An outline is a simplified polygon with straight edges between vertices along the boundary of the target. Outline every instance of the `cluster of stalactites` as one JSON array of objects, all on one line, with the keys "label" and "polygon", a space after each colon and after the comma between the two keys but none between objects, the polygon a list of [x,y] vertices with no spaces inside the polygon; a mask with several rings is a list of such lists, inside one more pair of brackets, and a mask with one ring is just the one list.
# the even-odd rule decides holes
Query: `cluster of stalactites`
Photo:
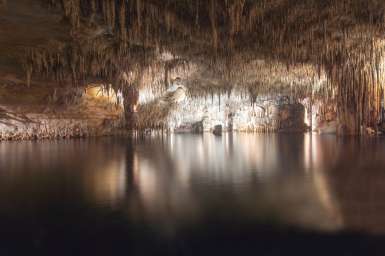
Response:
[{"label": "cluster of stalactites", "polygon": [[135,47],[125,48],[117,46],[113,41],[104,40],[104,37],[99,39],[91,40],[87,42],[86,46],[73,42],[69,43],[51,42],[50,47],[44,48],[32,48],[26,49],[26,54],[23,63],[27,78],[27,84],[30,85],[33,76],[53,79],[64,85],[71,84],[75,86],[84,86],[88,83],[102,83],[125,84],[133,82],[133,79],[128,79],[123,75],[129,70],[133,73],[138,73],[148,62],[152,57],[153,52],[146,50],[146,55],[142,54],[145,50],[139,47]]},{"label": "cluster of stalactites", "polygon": [[[247,9],[245,0],[236,0],[220,1],[216,0],[204,1],[177,1],[171,0],[167,1],[145,0],[41,0],[53,7],[60,8],[72,27],[72,35],[75,40],[88,32],[84,30],[96,30],[92,33],[98,33],[111,37],[120,48],[129,47],[133,45],[139,45],[145,48],[172,50],[176,54],[181,52],[189,57],[196,56],[197,51],[206,55],[206,61],[210,62],[215,69],[217,55],[221,55],[221,58],[229,59],[228,65],[232,65],[231,59],[233,55],[228,50],[235,47],[236,36],[245,27],[241,25],[247,17],[249,31],[255,21],[256,13],[249,2]],[[82,40],[83,45],[90,42]],[[246,9],[248,13],[244,15]],[[68,62],[72,61],[68,57]]]},{"label": "cluster of stalactites", "polygon": [[341,61],[335,63],[331,63],[327,68],[329,78],[328,93],[335,95],[337,110],[340,123],[344,126],[344,133],[357,134],[362,132],[363,128],[369,127],[376,128],[380,119],[381,105],[385,96],[384,92],[385,78],[385,47],[384,42],[377,40],[371,40],[363,51],[358,53],[353,54],[349,52],[341,53]]},{"label": "cluster of stalactites", "polygon": [[[54,73],[56,77],[63,78],[69,73],[74,81],[85,79],[89,76],[112,77],[119,73],[130,68],[135,61],[131,58],[121,57],[129,55],[128,47],[139,46],[144,49],[165,49],[186,59],[197,58],[204,61],[207,67],[215,71],[227,81],[242,83],[242,71],[249,61],[259,57],[281,61],[290,67],[298,63],[311,64],[319,70],[319,78],[325,70],[329,81],[324,93],[330,98],[335,98],[342,121],[346,123],[348,113],[355,113],[354,126],[369,125],[373,126],[379,112],[380,99],[383,94],[382,85],[382,67],[379,60],[382,56],[382,48],[378,42],[379,35],[383,34],[385,26],[384,18],[385,2],[373,0],[330,0],[287,1],[273,0],[267,1],[235,0],[83,0],[43,0],[54,6],[61,8],[72,26],[74,37],[85,28],[103,27],[103,36],[99,41],[92,38],[78,46],[65,47],[58,53],[41,51],[37,53],[31,50],[26,61],[27,78],[30,79],[32,73]],[[249,82],[253,94],[257,93],[257,89],[262,87],[267,83]],[[94,45],[90,42],[101,45],[91,49],[84,49],[84,45]],[[143,51],[135,56],[148,57],[148,51]],[[163,83],[167,86],[167,69]],[[368,51],[368,45],[373,45]]]},{"label": "cluster of stalactites", "polygon": [[[79,30],[86,24],[90,25],[101,24],[106,26],[105,32],[117,39],[117,44],[128,45],[141,45],[146,48],[166,49],[178,55],[183,54],[192,59],[197,55],[204,55],[212,68],[216,68],[218,58],[225,59],[228,67],[235,66],[240,67],[249,60],[237,60],[236,56],[240,53],[248,58],[258,57],[277,59],[289,64],[302,63],[311,63],[321,67],[335,57],[343,46],[350,49],[356,40],[357,34],[364,33],[370,38],[383,31],[384,23],[383,11],[385,4],[372,0],[335,0],[326,2],[322,0],[296,1],[290,1],[212,0],[106,0],[41,0],[46,1],[55,6],[60,6],[75,30]],[[224,72],[225,76],[231,72]]]}]

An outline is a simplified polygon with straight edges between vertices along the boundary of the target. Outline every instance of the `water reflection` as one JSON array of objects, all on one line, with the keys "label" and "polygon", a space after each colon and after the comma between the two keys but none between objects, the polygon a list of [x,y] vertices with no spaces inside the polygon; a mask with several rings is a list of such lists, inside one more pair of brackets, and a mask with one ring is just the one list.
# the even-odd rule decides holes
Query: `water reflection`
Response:
[{"label": "water reflection", "polygon": [[310,147],[314,147],[313,142],[306,146],[307,137],[300,136],[282,137],[275,135],[229,134],[220,138],[209,135],[199,136],[175,135],[163,140],[152,140],[136,145],[134,166],[135,186],[141,196],[142,210],[138,215],[153,219],[163,220],[168,216],[167,228],[176,227],[182,223],[194,221],[199,222],[200,218],[215,215],[231,219],[231,215],[249,219],[271,219],[276,222],[302,226],[307,228],[327,230],[335,230],[341,228],[342,220],[330,190],[323,174],[319,173],[322,165],[322,155],[314,155],[315,150],[310,151]]},{"label": "water reflection", "polygon": [[163,234],[173,236],[183,229],[196,227],[210,220],[219,220],[225,223],[236,221],[270,223],[326,231],[334,231],[342,229],[356,229],[368,232],[385,232],[385,203],[382,199],[382,194],[385,190],[385,159],[381,156],[385,151],[385,141],[376,139],[367,140],[339,139],[333,136],[293,135],[227,134],[219,138],[208,134],[203,136],[193,135],[176,135],[138,141],[111,139],[47,142],[0,143],[0,216],[16,216],[20,214],[34,219],[41,209],[49,209],[53,204],[57,208],[78,207],[88,212],[111,211],[118,212],[127,220],[154,228]]}]

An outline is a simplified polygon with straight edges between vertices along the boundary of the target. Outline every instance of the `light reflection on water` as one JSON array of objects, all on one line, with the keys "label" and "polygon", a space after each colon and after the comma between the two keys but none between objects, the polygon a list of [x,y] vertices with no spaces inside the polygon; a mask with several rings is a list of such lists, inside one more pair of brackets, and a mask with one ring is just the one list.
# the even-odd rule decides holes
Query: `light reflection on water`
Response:
[{"label": "light reflection on water", "polygon": [[381,158],[385,150],[385,141],[375,139],[360,141],[353,139],[338,139],[332,136],[292,135],[226,134],[220,138],[209,134],[203,136],[197,135],[175,135],[138,141],[118,139],[109,139],[44,142],[0,143],[0,216],[21,216],[35,220],[41,209],[68,207],[79,207],[88,213],[103,211],[115,211],[128,220],[155,228],[165,235],[176,235],[179,229],[193,227],[212,219],[218,219],[230,223],[234,220],[264,222],[325,231],[336,231],[342,229],[355,229],[371,232],[385,232],[385,206],[381,193],[385,191],[385,158]]},{"label": "light reflection on water", "polygon": [[151,140],[138,146],[134,156],[134,168],[135,186],[141,196],[146,218],[157,219],[160,223],[167,215],[172,221],[167,221],[167,226],[177,226],[181,220],[190,221],[214,214],[221,216],[225,212],[229,212],[228,216],[264,219],[273,216],[277,221],[292,225],[297,225],[308,228],[327,230],[336,230],[342,227],[342,218],[324,176],[321,172],[323,155],[313,155],[310,147],[317,147],[308,136],[283,137],[274,135],[230,134],[222,137],[215,137],[211,135],[199,136],[175,135],[162,141],[158,140]]}]

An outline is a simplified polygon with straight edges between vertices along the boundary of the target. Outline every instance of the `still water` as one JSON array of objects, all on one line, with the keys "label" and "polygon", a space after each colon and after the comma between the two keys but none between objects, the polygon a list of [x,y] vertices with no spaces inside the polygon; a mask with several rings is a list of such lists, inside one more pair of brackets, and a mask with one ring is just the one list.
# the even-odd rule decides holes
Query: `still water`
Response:
[{"label": "still water", "polygon": [[[338,240],[341,253],[357,252],[351,242],[359,241],[364,246],[357,249],[366,250],[385,233],[385,139],[336,138],[335,136],[295,135],[227,134],[221,137],[207,135],[174,135],[167,137],[153,137],[142,140],[110,138],[82,140],[40,142],[10,142],[0,143],[0,255],[14,255],[18,253],[62,255],[88,254],[99,255],[119,255],[124,252],[128,255],[190,255],[238,253],[245,254],[249,252],[270,255],[279,255],[282,251],[302,249],[301,253],[326,253],[309,245],[319,246],[318,241],[322,241],[323,247]],[[345,241],[350,244],[349,248],[343,247]]]}]

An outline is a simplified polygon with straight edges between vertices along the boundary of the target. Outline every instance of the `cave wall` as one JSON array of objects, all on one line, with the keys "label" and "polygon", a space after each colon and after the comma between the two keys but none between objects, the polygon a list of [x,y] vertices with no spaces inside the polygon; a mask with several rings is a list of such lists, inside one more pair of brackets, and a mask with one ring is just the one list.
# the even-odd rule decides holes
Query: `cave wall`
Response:
[{"label": "cave wall", "polygon": [[292,102],[287,97],[279,96],[266,96],[258,97],[253,104],[249,97],[233,94],[229,97],[225,94],[211,97],[190,98],[181,103],[178,107],[171,111],[168,117],[168,129],[172,131],[188,131],[198,127],[200,122],[203,131],[212,131],[215,127],[220,125],[223,129],[229,131],[231,130],[243,132],[267,132],[290,131],[305,131],[304,116],[304,108],[301,104]]},{"label": "cave wall", "polygon": [[[383,36],[385,29],[384,15],[385,5],[383,1],[350,0],[342,1],[284,1],[280,0],[262,1],[187,1],[171,0],[164,6],[164,1],[154,0],[130,1],[80,0],[0,0],[0,81],[20,85],[37,86],[42,79],[51,82],[55,86],[67,83],[83,87],[85,82],[121,83],[123,79],[127,85],[138,84],[143,80],[142,70],[146,68],[159,69],[164,73],[164,87],[168,87],[173,68],[197,62],[205,72],[192,76],[191,82],[210,88],[227,90],[228,80],[253,90],[268,89],[279,89],[284,85],[302,95],[310,92],[302,85],[310,86],[309,79],[314,84],[315,77],[326,76],[327,83],[323,83],[323,97],[335,98],[338,111],[338,121],[346,134],[358,134],[368,128],[377,130],[377,122],[382,112],[381,101],[384,95],[385,43]],[[121,79],[131,73],[140,73],[139,78]],[[127,111],[126,119],[130,125],[133,111]],[[206,73],[213,73],[217,79],[213,79]],[[128,102],[127,109],[135,106]],[[250,66],[253,61],[260,64]],[[167,52],[167,56],[159,57]]]},{"label": "cave wall", "polygon": [[54,116],[42,114],[38,115],[34,114],[27,114],[28,121],[11,120],[0,124],[0,140],[21,140],[48,139],[71,138],[78,138],[96,136],[108,135],[112,134],[114,126],[116,126],[116,123],[102,120],[104,119],[80,118],[61,118],[58,116]]},{"label": "cave wall", "polygon": [[[56,90],[52,92],[46,88],[29,90],[29,94],[25,94],[24,90],[0,87],[3,99],[0,96],[0,140],[25,140],[42,139],[73,138],[108,135],[115,134],[122,125],[123,119],[123,108],[114,94],[107,93],[99,87],[91,87],[85,90],[77,91],[74,95],[72,88],[68,93],[68,90]],[[7,100],[3,98],[7,94]]]},{"label": "cave wall", "polygon": [[213,131],[216,126],[221,126],[223,130],[227,131],[254,132],[299,132],[307,130],[304,121],[304,117],[305,109],[303,105],[284,96],[258,96],[253,104],[250,97],[239,93],[233,93],[230,95],[226,94],[201,97],[188,97],[171,110],[167,118],[167,129],[174,132],[190,132]]}]

